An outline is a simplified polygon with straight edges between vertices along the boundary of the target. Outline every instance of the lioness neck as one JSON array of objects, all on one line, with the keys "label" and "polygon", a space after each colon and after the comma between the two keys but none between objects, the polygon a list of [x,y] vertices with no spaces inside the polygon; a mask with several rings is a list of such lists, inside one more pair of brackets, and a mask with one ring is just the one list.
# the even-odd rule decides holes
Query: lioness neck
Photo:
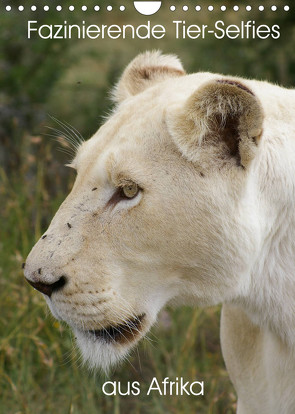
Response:
[{"label": "lioness neck", "polygon": [[251,273],[249,289],[240,302],[252,320],[264,329],[268,329],[274,333],[286,344],[295,349],[295,129],[288,120],[285,124],[277,120],[273,120],[265,123],[271,126],[265,130],[262,138],[260,155],[254,164],[251,173],[253,182],[256,181],[256,201],[259,205],[259,219],[261,226],[261,238],[259,251]]}]

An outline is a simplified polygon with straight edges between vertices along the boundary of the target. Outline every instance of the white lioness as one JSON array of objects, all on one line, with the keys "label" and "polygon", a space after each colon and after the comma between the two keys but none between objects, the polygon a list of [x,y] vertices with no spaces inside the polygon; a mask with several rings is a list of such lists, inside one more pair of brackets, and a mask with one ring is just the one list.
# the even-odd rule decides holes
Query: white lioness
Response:
[{"label": "white lioness", "polygon": [[295,414],[295,119],[295,92],[271,84],[208,73],[186,75],[178,58],[155,53],[140,54],[126,69],[113,93],[117,106],[113,114],[90,140],[81,145],[71,166],[77,170],[77,178],[72,191],[58,211],[47,231],[31,251],[25,266],[25,276],[32,285],[43,293],[54,316],[67,322],[73,329],[84,357],[91,365],[106,368],[124,356],[153,325],[161,308],[169,302],[206,306],[223,303],[221,334],[223,353],[229,373],[238,393],[238,414]]}]

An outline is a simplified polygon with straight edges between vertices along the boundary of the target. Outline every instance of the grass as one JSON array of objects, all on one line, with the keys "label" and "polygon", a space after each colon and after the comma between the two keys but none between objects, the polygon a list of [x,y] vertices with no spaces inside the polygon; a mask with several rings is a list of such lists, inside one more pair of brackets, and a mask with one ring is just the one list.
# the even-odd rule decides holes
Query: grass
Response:
[{"label": "grass", "polygon": [[[0,193],[2,210],[0,228],[0,299],[1,303],[0,326],[0,414],[34,414],[42,413],[83,414],[168,413],[183,414],[195,412],[201,414],[234,413],[236,406],[235,395],[223,363],[219,343],[219,307],[202,310],[190,308],[166,309],[161,313],[157,324],[149,335],[151,341],[144,340],[126,362],[107,377],[98,373],[90,373],[82,364],[80,356],[73,343],[72,333],[67,327],[54,320],[47,310],[41,295],[33,290],[24,280],[21,265],[34,242],[40,237],[71,185],[73,178],[68,176],[61,179],[58,173],[61,167],[52,155],[52,146],[35,137],[23,153],[23,160],[16,175],[8,176],[0,169]],[[149,385],[155,376],[160,383],[166,376],[173,380],[183,377],[185,381],[205,381],[205,396],[161,396],[156,391],[147,396]],[[141,386],[140,396],[105,396],[102,391],[102,384],[108,380],[120,382],[122,393],[127,391],[128,382],[138,381]]]}]

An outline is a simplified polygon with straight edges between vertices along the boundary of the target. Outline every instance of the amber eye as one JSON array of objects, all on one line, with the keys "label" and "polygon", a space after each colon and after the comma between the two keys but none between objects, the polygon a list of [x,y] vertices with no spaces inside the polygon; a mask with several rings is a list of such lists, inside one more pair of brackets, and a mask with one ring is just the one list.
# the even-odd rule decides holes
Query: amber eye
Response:
[{"label": "amber eye", "polygon": [[107,205],[109,206],[113,206],[123,200],[130,200],[136,197],[138,194],[142,189],[135,183],[131,181],[128,182],[118,187],[117,188],[110,200],[108,201]]},{"label": "amber eye", "polygon": [[130,199],[134,198],[138,193],[139,192],[139,188],[137,184],[132,182],[131,182],[127,184],[123,186],[122,185],[121,191],[123,196]]}]

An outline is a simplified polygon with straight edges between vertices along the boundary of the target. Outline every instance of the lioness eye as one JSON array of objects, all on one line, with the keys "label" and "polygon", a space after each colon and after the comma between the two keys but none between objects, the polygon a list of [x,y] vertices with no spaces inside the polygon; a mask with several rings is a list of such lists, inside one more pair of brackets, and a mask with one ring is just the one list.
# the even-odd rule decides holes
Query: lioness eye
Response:
[{"label": "lioness eye", "polygon": [[136,197],[141,190],[141,188],[135,183],[131,181],[121,186],[117,187],[117,189],[110,199],[107,204],[109,206],[113,206],[123,200],[130,200]]},{"label": "lioness eye", "polygon": [[137,184],[135,183],[129,183],[125,185],[121,188],[122,194],[123,196],[130,199],[134,198],[138,193],[139,192],[139,188]]}]

